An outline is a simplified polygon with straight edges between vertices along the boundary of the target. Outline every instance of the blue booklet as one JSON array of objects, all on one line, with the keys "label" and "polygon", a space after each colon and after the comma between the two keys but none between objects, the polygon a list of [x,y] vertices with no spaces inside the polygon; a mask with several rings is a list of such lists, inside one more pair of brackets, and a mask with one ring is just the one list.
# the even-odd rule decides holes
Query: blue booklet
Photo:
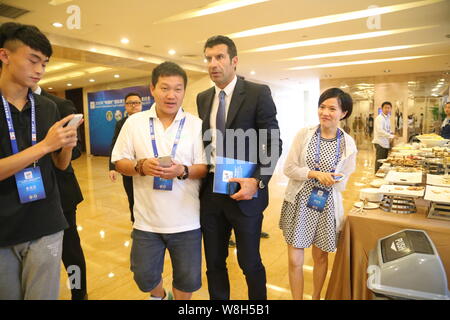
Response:
[{"label": "blue booklet", "polygon": [[[214,180],[213,192],[216,193],[227,194],[231,195],[237,192],[240,183],[233,182],[231,183],[227,181],[232,178],[248,178],[252,177],[257,165],[256,163],[224,157],[216,157]],[[256,198],[258,195],[258,191],[253,197]]]}]

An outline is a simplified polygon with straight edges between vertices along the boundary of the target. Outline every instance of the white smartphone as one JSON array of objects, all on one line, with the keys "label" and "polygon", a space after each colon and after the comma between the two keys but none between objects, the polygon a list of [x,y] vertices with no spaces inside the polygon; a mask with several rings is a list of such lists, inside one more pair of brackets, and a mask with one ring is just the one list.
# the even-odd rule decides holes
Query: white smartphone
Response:
[{"label": "white smartphone", "polygon": [[68,122],[67,126],[74,126],[78,125],[78,123],[82,120],[83,116],[83,114],[75,114],[73,118]]},{"label": "white smartphone", "polygon": [[162,167],[171,167],[172,165],[172,160],[171,156],[163,156],[158,158],[159,164]]}]

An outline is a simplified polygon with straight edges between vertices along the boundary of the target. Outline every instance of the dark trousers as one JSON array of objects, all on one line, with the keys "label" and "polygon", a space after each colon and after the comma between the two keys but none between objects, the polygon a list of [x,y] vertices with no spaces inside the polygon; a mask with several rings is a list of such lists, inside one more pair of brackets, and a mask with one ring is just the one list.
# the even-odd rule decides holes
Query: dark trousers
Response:
[{"label": "dark trousers", "polygon": [[127,195],[128,199],[130,214],[131,221],[134,222],[134,216],[133,211],[134,201],[133,182],[132,177],[127,176],[123,176],[123,185]]},{"label": "dark trousers", "polygon": [[71,289],[72,300],[83,300],[87,294],[86,277],[86,264],[85,259],[81,245],[76,223],[76,211],[64,211],[64,214],[69,225],[69,228],[64,231],[63,243],[62,260],[65,267],[68,272],[69,279],[74,276],[74,271],[79,269],[67,270],[70,266],[75,266],[79,267],[80,275],[79,273],[80,279],[79,278],[80,287]]},{"label": "dark trousers", "polygon": [[210,299],[215,300],[230,300],[230,286],[226,261],[228,254],[228,245],[232,228],[234,231],[236,242],[238,263],[244,274],[246,279],[248,290],[248,296],[250,300],[263,300],[267,299],[266,280],[266,272],[261,260],[260,251],[260,239],[263,216],[262,212],[255,213],[255,215],[247,216],[242,213],[236,201],[230,198],[228,195],[216,194],[212,192],[212,186],[213,182],[212,175],[209,175],[206,190],[202,193],[201,200],[201,213],[200,217],[203,236],[207,271],[206,273],[207,277]]},{"label": "dark trousers", "polygon": [[377,172],[380,167],[381,167],[382,163],[378,162],[379,159],[386,159],[388,156],[389,148],[384,148],[378,144],[374,144],[376,151],[376,156],[375,169],[375,173]]}]

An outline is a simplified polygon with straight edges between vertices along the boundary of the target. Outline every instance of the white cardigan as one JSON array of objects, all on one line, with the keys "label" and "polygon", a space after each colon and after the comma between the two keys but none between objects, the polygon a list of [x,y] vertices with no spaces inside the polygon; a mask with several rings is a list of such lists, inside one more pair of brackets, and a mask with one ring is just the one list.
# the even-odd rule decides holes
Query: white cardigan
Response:
[{"label": "white cardigan", "polygon": [[[284,174],[289,178],[289,182],[285,192],[285,201],[293,203],[298,193],[302,188],[307,178],[310,171],[306,162],[306,155],[309,143],[319,125],[313,127],[303,128],[297,133],[292,144],[284,166]],[[344,212],[341,192],[345,190],[347,182],[350,176],[355,171],[357,149],[353,138],[339,128],[344,134],[345,148],[341,158],[336,167],[336,173],[341,173],[346,176],[343,180],[333,185],[332,189],[334,202],[336,225],[336,231],[340,231],[343,225],[344,216]]]}]

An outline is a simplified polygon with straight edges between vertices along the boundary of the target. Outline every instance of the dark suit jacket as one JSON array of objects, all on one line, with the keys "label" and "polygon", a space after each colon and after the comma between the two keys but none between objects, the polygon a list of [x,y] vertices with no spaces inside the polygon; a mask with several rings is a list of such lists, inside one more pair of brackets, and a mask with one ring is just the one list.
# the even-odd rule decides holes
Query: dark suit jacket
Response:
[{"label": "dark suit jacket", "polygon": [[[76,207],[83,199],[82,193],[74,172],[71,162],[66,170],[62,171],[55,167],[55,171],[60,194],[63,211],[69,211],[76,210]],[[63,118],[71,114],[76,113],[76,109],[72,101],[64,99],[48,93],[42,89],[41,96],[45,97],[52,101],[57,105],[61,118]],[[81,155],[81,148],[79,142],[76,147],[73,148],[72,155],[72,160],[78,159]]]},{"label": "dark suit jacket", "polygon": [[[259,191],[258,197],[251,200],[239,201],[238,205],[245,215],[252,215],[262,211],[268,206],[268,184],[271,177],[277,161],[282,151],[282,142],[279,135],[275,134],[270,130],[279,130],[278,123],[276,117],[276,107],[273,101],[269,87],[265,85],[258,84],[244,80],[238,77],[238,79],[231,100],[227,116],[226,125],[226,129],[241,129],[245,131],[252,129],[257,130],[257,146],[252,145],[250,139],[246,136],[244,146],[245,154],[239,154],[237,145],[238,139],[234,136],[234,157],[242,160],[249,161],[257,160],[257,168],[252,176],[263,181],[266,187]],[[215,92],[215,86],[197,95],[197,104],[199,117],[203,120],[203,134],[210,128],[210,115]],[[278,152],[278,156],[274,160],[275,163],[265,163],[261,156],[266,156]],[[260,129],[267,129],[268,135],[268,139],[261,139],[258,133]],[[210,141],[204,141],[205,149],[210,143]],[[264,168],[269,172],[260,172]]]},{"label": "dark suit jacket", "polygon": [[125,117],[116,123],[114,134],[111,145],[110,149],[109,164],[109,170],[115,170],[115,164],[112,163],[111,160],[112,151],[113,149],[119,134],[125,122],[128,118],[129,117]]},{"label": "dark suit jacket", "polygon": [[447,139],[450,139],[450,124],[447,124],[442,128],[441,129],[440,135],[444,138]]}]

